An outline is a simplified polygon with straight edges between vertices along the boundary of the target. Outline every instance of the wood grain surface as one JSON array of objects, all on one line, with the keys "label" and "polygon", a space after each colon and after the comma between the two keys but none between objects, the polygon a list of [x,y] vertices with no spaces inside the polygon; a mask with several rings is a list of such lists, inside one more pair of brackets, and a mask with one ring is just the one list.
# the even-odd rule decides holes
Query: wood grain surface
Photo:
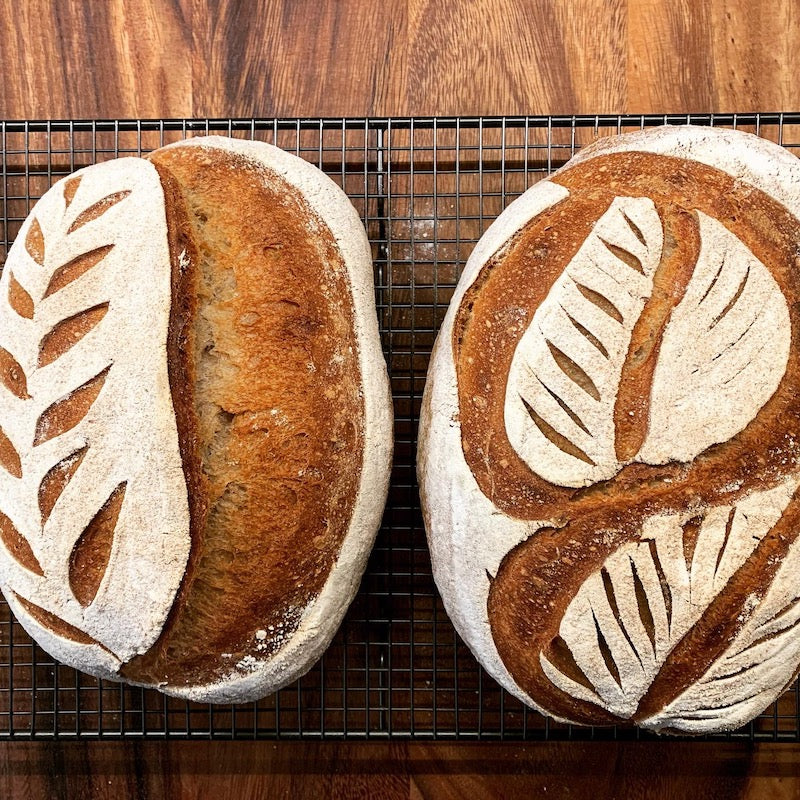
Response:
[{"label": "wood grain surface", "polygon": [[0,45],[4,72],[0,87],[0,116],[7,118],[67,118],[189,116],[303,116],[535,114],[701,111],[793,110],[800,107],[800,4],[795,0],[407,0],[121,0],[0,0]]},{"label": "wood grain surface", "polygon": [[[793,0],[305,0],[0,0],[0,117],[10,119],[217,116],[373,116],[800,110],[800,2]],[[0,743],[0,798],[23,798],[383,798],[667,798],[716,799],[800,798],[800,747],[670,743],[558,743],[522,745],[393,743],[103,742]]]},{"label": "wood grain surface", "polygon": [[4,799],[73,797],[99,800],[169,798],[260,798],[298,800],[374,798],[378,800],[483,800],[487,798],[550,798],[642,800],[753,800],[758,797],[785,800],[797,797],[798,762],[792,746],[700,745],[681,743],[571,743],[518,745],[387,743],[254,743],[246,742],[142,743],[77,742],[52,745],[18,743],[0,748],[0,794]]}]

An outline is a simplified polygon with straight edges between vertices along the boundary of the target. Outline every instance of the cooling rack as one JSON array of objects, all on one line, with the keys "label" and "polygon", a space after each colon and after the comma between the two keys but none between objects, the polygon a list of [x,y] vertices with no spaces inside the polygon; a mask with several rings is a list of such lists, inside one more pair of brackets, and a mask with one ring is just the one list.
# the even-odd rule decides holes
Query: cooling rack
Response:
[{"label": "cooling rack", "polygon": [[[365,223],[373,250],[377,307],[394,400],[396,449],[388,504],[381,529],[360,590],[340,630],[321,661],[303,678],[272,696],[251,704],[216,706],[179,701],[148,690],[99,681],[57,663],[33,643],[0,601],[0,738],[376,738],[395,737],[508,740],[653,738],[633,728],[585,728],[555,723],[524,707],[483,672],[450,624],[434,586],[421,518],[415,472],[417,421],[430,351],[462,267],[481,233],[512,199],[567,161],[583,145],[601,136],[670,122],[739,128],[770,139],[800,154],[800,113],[678,115],[389,119],[217,119],[0,122],[3,259],[33,203],[59,178],[87,164],[127,155],[139,155],[183,137],[216,133],[271,142],[321,167],[347,192]],[[800,698],[797,683],[759,717],[743,729],[705,739],[800,741]]]}]

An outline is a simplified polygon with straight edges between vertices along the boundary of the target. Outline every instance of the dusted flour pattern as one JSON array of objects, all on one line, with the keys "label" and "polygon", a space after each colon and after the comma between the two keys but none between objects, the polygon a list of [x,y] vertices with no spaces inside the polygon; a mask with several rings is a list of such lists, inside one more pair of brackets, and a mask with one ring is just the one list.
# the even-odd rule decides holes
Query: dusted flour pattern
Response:
[{"label": "dusted flour pattern", "polygon": [[127,659],[148,649],[160,632],[183,574],[189,551],[189,517],[167,372],[166,341],[171,299],[170,261],[164,216],[154,222],[147,210],[164,206],[157,170],[141,159],[123,159],[111,164],[88,168],[55,185],[38,203],[9,254],[0,283],[0,523],[0,579],[11,607],[23,625],[55,656],[66,661],[80,660],[93,674],[110,675]]},{"label": "dusted flour pattern", "polygon": [[795,398],[799,377],[797,330],[800,169],[783,149],[746,135],[687,127],[662,129],[600,141],[514,203],[485,235],[467,267],[434,352],[421,423],[420,481],[437,582],[453,620],[484,666],[515,694],[554,717],[584,724],[634,723],[655,729],[703,732],[737,727],[763,710],[794,678],[800,665],[800,594],[793,576],[798,568],[800,415]]}]

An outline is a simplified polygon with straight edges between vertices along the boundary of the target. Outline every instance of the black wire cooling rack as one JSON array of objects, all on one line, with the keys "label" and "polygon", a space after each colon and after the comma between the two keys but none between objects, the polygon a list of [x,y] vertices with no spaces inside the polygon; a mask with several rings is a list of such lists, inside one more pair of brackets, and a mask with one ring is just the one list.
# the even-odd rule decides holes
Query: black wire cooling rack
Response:
[{"label": "black wire cooling rack", "polygon": [[[467,739],[629,739],[650,737],[634,728],[581,728],[550,722],[511,697],[480,669],[448,620],[434,586],[420,512],[415,473],[417,420],[430,350],[460,272],[477,239],[502,209],[525,189],[567,161],[579,147],[600,136],[666,123],[690,123],[738,128],[766,137],[800,154],[800,113],[418,119],[187,120],[0,122],[3,245],[6,252],[33,203],[60,177],[91,163],[125,155],[139,155],[182,137],[215,133],[269,141],[319,166],[344,188],[364,220],[373,249],[377,306],[394,399],[396,449],[389,499],[383,524],[359,593],[333,643],[319,663],[298,682],[259,702],[225,707],[179,701],[152,691],[99,681],[57,663],[33,643],[0,601],[0,737],[355,738],[401,737]],[[760,717],[739,731],[711,738],[800,741],[800,698],[797,683]]]}]

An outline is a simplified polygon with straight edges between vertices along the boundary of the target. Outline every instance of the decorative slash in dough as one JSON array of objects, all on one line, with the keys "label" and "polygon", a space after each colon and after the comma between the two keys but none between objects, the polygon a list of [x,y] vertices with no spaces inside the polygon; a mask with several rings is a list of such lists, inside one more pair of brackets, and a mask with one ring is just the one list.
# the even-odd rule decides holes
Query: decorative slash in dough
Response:
[{"label": "decorative slash in dough", "polygon": [[800,311],[796,256],[800,242],[800,162],[780,147],[747,134],[685,126],[655,129],[598,141],[513,203],[484,235],[465,269],[434,349],[421,415],[419,477],[434,574],[449,614],[482,665],[512,693],[552,717],[582,724],[633,723],[658,730],[702,733],[735,728],[757,715],[790,684],[800,667],[800,600],[794,578],[800,557],[800,406],[796,399],[800,382]]}]

